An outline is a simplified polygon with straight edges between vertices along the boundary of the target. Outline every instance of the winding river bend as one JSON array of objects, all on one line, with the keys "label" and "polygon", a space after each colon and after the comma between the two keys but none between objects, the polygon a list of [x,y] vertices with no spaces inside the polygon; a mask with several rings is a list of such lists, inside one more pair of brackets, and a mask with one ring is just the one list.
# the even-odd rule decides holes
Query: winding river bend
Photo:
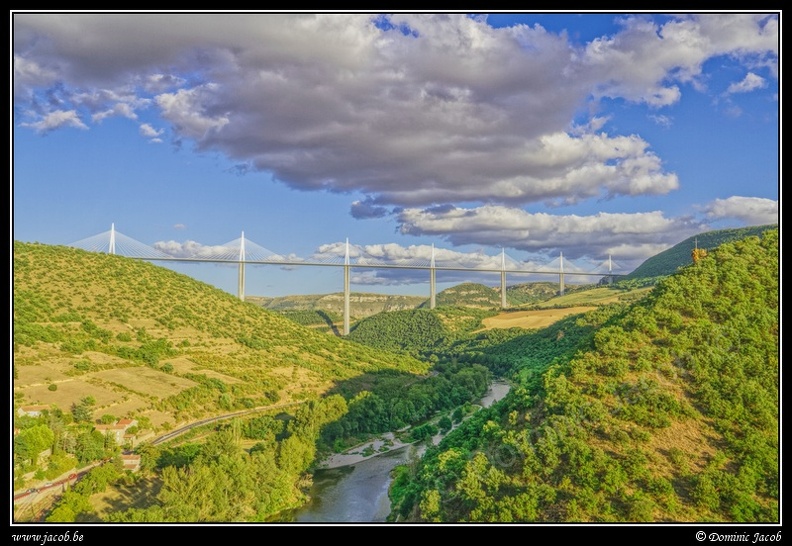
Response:
[{"label": "winding river bend", "polygon": [[[390,510],[390,502],[387,494],[391,479],[390,472],[396,466],[404,463],[415,457],[419,457],[425,448],[421,446],[411,445],[384,453],[349,466],[337,468],[317,470],[314,475],[314,483],[310,493],[311,502],[291,514],[291,521],[305,523],[313,522],[336,523],[352,523],[385,522]],[[481,406],[488,407],[505,396],[511,387],[506,383],[498,381],[492,383],[488,392],[480,401]]]}]

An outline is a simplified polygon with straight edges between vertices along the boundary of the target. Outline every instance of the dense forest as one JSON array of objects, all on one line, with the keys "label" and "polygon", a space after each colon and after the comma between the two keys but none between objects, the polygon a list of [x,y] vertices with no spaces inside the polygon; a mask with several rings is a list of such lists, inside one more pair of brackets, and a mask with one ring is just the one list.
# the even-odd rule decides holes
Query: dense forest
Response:
[{"label": "dense forest", "polygon": [[504,401],[464,422],[416,464],[398,468],[391,490],[393,521],[670,522],[779,522],[779,231],[768,230],[760,238],[752,236],[711,249],[707,257],[660,281],[649,296],[634,304],[605,307],[540,332],[524,334],[508,331],[484,335],[456,346],[457,358],[491,358],[489,365],[512,378],[517,386]]}]

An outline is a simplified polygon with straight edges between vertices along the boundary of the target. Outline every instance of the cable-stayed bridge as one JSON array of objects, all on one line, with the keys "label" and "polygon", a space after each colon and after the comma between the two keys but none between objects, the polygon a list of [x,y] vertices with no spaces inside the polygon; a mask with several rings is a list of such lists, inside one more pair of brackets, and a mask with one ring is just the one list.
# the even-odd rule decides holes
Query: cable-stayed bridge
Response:
[{"label": "cable-stayed bridge", "polygon": [[236,264],[238,268],[238,298],[245,300],[245,265],[311,266],[344,267],[344,335],[349,334],[350,269],[358,268],[429,270],[430,308],[436,308],[436,271],[485,272],[500,273],[501,308],[507,308],[506,293],[506,273],[517,274],[558,275],[559,294],[564,294],[565,275],[606,277],[609,282],[625,273],[614,273],[620,267],[609,257],[594,269],[585,270],[560,255],[545,265],[519,261],[507,255],[504,249],[498,257],[482,253],[463,253],[426,246],[412,246],[407,248],[394,244],[358,246],[350,245],[349,241],[321,246],[312,256],[304,258],[292,254],[286,255],[276,253],[245,238],[244,233],[238,238],[221,245],[208,246],[195,243],[176,244],[160,243],[154,246],[147,245],[116,231],[113,223],[108,231],[80,240],[68,245],[88,251],[119,255],[130,258],[150,261],[193,262]]}]

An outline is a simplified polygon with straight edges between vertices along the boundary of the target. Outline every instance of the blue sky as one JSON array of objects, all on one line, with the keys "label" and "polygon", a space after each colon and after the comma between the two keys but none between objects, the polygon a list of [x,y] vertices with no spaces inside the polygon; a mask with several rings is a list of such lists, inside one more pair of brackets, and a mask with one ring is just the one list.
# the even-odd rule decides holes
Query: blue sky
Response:
[{"label": "blue sky", "polygon": [[[515,260],[544,265],[562,254],[586,270],[611,256],[626,273],[645,259],[700,231],[777,222],[780,179],[778,58],[780,13],[663,14],[659,13],[380,14],[154,13],[11,13],[13,39],[12,194],[13,239],[67,245],[115,227],[122,234],[175,256],[233,241],[244,231],[246,238],[279,254],[307,257],[337,253],[347,237],[355,248],[388,261],[426,257],[433,245],[446,256],[476,265],[498,258],[502,248]],[[250,267],[246,292],[252,296],[340,291],[340,269]],[[384,270],[355,270],[353,290],[423,295],[429,288],[425,272],[403,275]],[[204,264],[174,268],[235,293],[235,269]],[[439,275],[440,288],[462,278]]]}]

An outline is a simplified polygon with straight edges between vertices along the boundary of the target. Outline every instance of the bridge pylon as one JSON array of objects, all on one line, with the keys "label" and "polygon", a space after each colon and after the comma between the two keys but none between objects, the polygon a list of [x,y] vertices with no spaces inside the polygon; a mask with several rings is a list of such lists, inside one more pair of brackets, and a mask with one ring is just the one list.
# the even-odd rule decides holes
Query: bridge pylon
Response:
[{"label": "bridge pylon", "polygon": [[245,251],[245,242],[244,231],[241,232],[240,246],[238,270],[238,296],[240,300],[245,301],[245,260],[246,256]]},{"label": "bridge pylon", "polygon": [[430,309],[435,309],[436,305],[436,273],[435,252],[435,248],[433,243],[432,248],[430,266]]},{"label": "bridge pylon", "polygon": [[508,306],[506,295],[506,267],[505,252],[505,248],[502,248],[501,263],[500,281],[501,295],[501,308],[505,310]]},{"label": "bridge pylon", "polygon": [[342,335],[347,336],[350,331],[350,257],[349,240],[347,237],[346,241],[344,265],[344,298],[343,321],[343,330]]},{"label": "bridge pylon", "polygon": [[565,291],[564,277],[563,258],[563,252],[560,252],[559,269],[559,295],[564,295]]}]

